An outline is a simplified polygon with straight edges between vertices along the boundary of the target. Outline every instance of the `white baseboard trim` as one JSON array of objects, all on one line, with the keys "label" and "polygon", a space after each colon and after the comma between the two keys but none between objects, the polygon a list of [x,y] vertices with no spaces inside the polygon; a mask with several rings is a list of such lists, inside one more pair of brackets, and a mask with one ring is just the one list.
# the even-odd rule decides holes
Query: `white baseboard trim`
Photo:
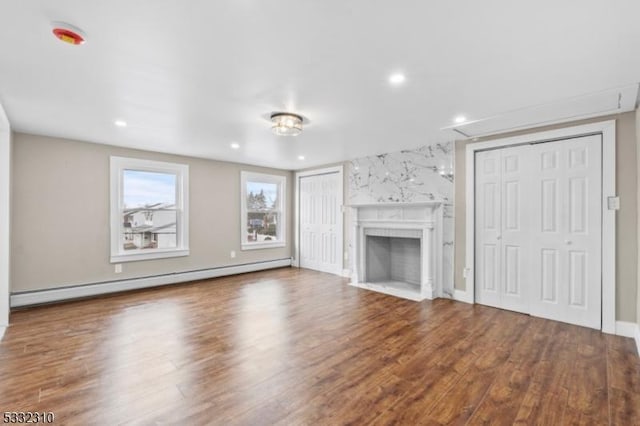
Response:
[{"label": "white baseboard trim", "polygon": [[624,337],[635,338],[637,332],[638,326],[636,323],[629,322],[623,321],[616,321],[616,327],[615,334]]},{"label": "white baseboard trim", "polygon": [[54,289],[10,294],[10,307],[20,307],[74,299],[101,295],[118,292],[173,284],[238,274],[291,266],[291,259],[276,260],[223,267],[202,270],[178,273],[147,277],[81,285]]},{"label": "white baseboard trim", "polygon": [[351,278],[351,270],[349,269],[343,269],[342,272],[342,277],[349,278]]},{"label": "white baseboard trim", "polygon": [[432,300],[436,298],[435,293],[432,287],[427,286],[427,287],[422,290],[422,296],[428,300]]},{"label": "white baseboard trim", "polygon": [[5,333],[6,329],[6,327],[4,326],[0,326],[0,341],[2,341],[2,339]]},{"label": "white baseboard trim", "polygon": [[471,296],[470,293],[464,290],[454,289],[453,298],[454,300],[466,303],[473,304],[474,304],[474,301]]},{"label": "white baseboard trim", "polygon": [[638,353],[639,357],[640,355],[640,326],[639,324],[636,328],[635,336],[635,340]]}]

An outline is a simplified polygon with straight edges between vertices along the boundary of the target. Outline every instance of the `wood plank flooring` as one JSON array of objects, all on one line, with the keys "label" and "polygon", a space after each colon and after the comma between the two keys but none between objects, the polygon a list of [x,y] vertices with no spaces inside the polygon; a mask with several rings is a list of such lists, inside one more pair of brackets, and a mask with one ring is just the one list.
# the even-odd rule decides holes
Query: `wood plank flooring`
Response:
[{"label": "wood plank flooring", "polygon": [[587,329],[486,307],[441,300],[417,303],[346,286],[346,279],[312,271],[287,268],[17,311],[0,347],[0,411],[54,411],[57,424],[82,425],[146,424],[331,425],[445,424],[640,425],[640,361],[633,341]]}]

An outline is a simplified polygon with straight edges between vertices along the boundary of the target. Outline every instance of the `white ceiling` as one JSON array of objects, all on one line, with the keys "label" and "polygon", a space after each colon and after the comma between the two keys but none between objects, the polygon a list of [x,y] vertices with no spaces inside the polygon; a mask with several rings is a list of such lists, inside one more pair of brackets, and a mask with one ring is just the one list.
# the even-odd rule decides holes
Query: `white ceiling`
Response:
[{"label": "white ceiling", "polygon": [[[84,1],[4,0],[0,5],[0,95],[14,130],[159,151],[291,169],[297,169],[378,153],[387,152],[454,138],[450,131],[441,131],[460,113],[472,121],[526,107],[640,82],[640,1],[632,0],[445,1],[317,0],[136,0]],[[302,136],[278,138],[270,133],[269,112],[290,109],[310,119]],[[52,37],[50,21],[65,21],[84,29],[89,41],[80,48],[64,44]],[[392,88],[387,79],[393,72],[404,72],[406,83]],[[118,128],[113,124],[116,119],[127,120],[128,128]],[[239,151],[229,148],[232,141],[241,144]]]}]

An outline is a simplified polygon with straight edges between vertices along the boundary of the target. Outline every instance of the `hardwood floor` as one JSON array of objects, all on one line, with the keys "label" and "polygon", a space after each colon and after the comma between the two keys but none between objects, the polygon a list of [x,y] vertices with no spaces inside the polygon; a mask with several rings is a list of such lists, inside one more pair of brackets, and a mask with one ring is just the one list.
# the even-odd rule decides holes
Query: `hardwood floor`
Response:
[{"label": "hardwood floor", "polygon": [[640,362],[633,341],[587,329],[486,307],[441,300],[416,303],[346,286],[346,279],[306,270],[281,269],[13,312],[10,325],[0,346],[0,408],[4,411],[54,411],[57,424],[244,424],[248,425],[349,424],[544,424],[597,424],[640,425]]}]

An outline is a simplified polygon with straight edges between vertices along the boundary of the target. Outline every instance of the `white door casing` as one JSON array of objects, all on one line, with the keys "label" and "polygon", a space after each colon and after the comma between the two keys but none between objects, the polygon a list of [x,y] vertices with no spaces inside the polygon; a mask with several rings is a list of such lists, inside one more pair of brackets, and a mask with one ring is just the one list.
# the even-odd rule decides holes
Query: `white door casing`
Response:
[{"label": "white door casing", "polygon": [[10,223],[11,208],[10,204],[11,200],[11,131],[10,124],[1,104],[0,105],[0,341],[9,322],[9,316],[10,310],[9,306],[10,288],[10,236],[11,232]]},{"label": "white door casing", "polygon": [[466,283],[465,290],[456,290],[455,299],[471,303],[476,300],[475,269],[476,262],[475,223],[476,218],[475,193],[475,156],[476,152],[494,148],[541,142],[552,141],[591,135],[602,135],[602,193],[601,197],[602,239],[602,332],[616,334],[616,211],[607,207],[607,198],[616,196],[616,120],[600,122],[486,141],[467,144],[465,150],[465,189],[465,222],[466,234],[464,275]]},{"label": "white door casing", "polygon": [[509,147],[476,153],[475,168],[476,200],[476,270],[477,302],[493,306],[598,329],[601,325],[601,205],[602,199],[601,134],[565,140]]},{"label": "white door casing", "polygon": [[343,183],[341,169],[321,169],[317,173],[309,172],[297,174],[298,230],[298,265],[301,267],[342,275],[343,241],[342,187]]}]

